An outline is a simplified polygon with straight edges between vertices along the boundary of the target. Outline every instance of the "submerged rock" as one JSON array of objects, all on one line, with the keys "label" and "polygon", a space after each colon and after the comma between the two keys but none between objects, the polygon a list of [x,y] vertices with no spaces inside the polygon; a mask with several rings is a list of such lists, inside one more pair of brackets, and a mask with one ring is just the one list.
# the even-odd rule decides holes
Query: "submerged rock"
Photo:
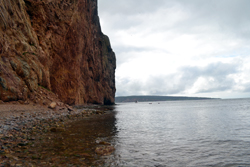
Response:
[{"label": "submerged rock", "polygon": [[104,141],[102,141],[98,143],[101,145],[110,145],[112,144]]},{"label": "submerged rock", "polygon": [[109,155],[115,151],[115,148],[112,146],[99,146],[101,147],[97,147],[95,150],[96,153],[102,156],[104,156]]}]

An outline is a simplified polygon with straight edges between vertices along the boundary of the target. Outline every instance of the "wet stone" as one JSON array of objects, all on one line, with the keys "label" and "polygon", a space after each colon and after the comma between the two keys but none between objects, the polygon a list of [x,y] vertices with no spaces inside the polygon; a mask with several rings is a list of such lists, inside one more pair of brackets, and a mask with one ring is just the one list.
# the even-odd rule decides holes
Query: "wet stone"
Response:
[{"label": "wet stone", "polygon": [[8,125],[4,125],[1,127],[5,130],[11,129],[10,128],[10,126]]},{"label": "wet stone", "polygon": [[12,128],[17,131],[20,131],[21,129],[16,127]]},{"label": "wet stone", "polygon": [[54,127],[49,130],[52,132],[62,132],[66,130],[63,128],[56,128]]},{"label": "wet stone", "polygon": [[101,147],[97,147],[95,150],[96,153],[102,156],[109,155],[115,151],[115,148],[112,146],[99,146]]},{"label": "wet stone", "polygon": [[18,146],[25,146],[29,143],[18,143]]}]

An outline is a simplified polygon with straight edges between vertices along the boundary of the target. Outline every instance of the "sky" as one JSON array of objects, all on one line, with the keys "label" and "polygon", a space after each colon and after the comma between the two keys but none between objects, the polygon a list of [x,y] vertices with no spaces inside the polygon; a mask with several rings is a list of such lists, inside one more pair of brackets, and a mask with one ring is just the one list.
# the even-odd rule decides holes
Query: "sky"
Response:
[{"label": "sky", "polygon": [[250,97],[250,0],[141,0],[99,0],[98,5],[98,12],[103,33],[109,36],[114,53],[115,52],[117,61],[116,76],[116,96],[141,95],[193,96],[200,97],[229,98],[243,98]]}]

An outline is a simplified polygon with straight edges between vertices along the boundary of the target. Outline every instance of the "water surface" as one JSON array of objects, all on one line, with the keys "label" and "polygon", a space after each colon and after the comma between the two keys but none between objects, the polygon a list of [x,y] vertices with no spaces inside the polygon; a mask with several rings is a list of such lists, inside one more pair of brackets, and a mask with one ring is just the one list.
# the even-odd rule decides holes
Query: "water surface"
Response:
[{"label": "water surface", "polygon": [[116,132],[112,139],[112,144],[114,144],[116,149],[114,155],[106,159],[106,166],[162,166],[250,166],[250,99],[237,99],[235,100],[210,100],[186,101],[154,102],[151,104],[145,102],[141,103],[123,103],[116,105],[115,109],[116,115],[114,124]]},{"label": "water surface", "polygon": [[[112,111],[110,111],[106,114],[89,118],[80,119],[66,126],[66,130],[62,132],[52,132],[46,133],[41,138],[41,142],[37,144],[34,148],[38,155],[37,159],[42,162],[47,162],[61,166],[86,166],[151,167],[200,167],[212,166],[217,167],[243,167],[250,166],[250,99],[235,99],[230,100],[213,100],[179,101],[155,102],[151,104],[145,102],[133,103],[121,103],[114,106]],[[103,141],[111,143],[116,149],[111,156],[100,156],[95,153],[95,148],[100,146],[99,141]]]}]

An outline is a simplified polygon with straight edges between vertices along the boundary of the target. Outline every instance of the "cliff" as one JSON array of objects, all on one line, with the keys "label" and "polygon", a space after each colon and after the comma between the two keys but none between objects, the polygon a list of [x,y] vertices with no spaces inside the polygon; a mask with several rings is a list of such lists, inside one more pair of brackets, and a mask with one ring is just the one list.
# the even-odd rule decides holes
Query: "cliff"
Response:
[{"label": "cliff", "polygon": [[112,50],[108,37],[102,33],[97,10],[97,0],[4,0],[0,2],[0,100],[5,101],[30,100],[40,100],[37,96],[41,88],[45,88],[55,93],[64,102],[68,104],[84,104],[88,103],[103,104],[113,104],[115,92],[115,75],[116,61],[114,52]]}]

